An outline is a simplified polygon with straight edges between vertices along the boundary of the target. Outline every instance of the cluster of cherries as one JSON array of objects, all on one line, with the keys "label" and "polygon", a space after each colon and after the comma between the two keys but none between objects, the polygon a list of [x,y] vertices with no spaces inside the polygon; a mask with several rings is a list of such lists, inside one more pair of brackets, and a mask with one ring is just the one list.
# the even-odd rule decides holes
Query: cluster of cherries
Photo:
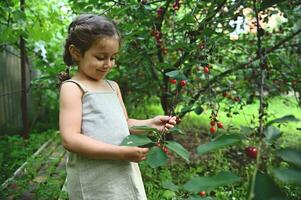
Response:
[{"label": "cluster of cherries", "polygon": [[178,0],[176,0],[174,4],[173,3],[173,7],[174,11],[176,11],[180,9],[180,1]]},{"label": "cluster of cherries", "polygon": [[169,150],[166,146],[162,146],[161,143],[157,142],[156,145],[157,147],[161,148],[163,152],[169,156],[170,155],[170,151]]},{"label": "cluster of cherries", "polygon": [[157,18],[160,18],[162,16],[164,12],[164,8],[161,6],[160,6],[157,11]]},{"label": "cluster of cherries", "polygon": [[162,39],[162,33],[158,30],[153,30],[151,34],[155,39],[156,40],[156,44],[161,47],[162,53],[166,55],[168,53],[168,49],[165,47],[164,47]]},{"label": "cluster of cherries", "polygon": [[241,101],[240,97],[236,96],[233,96],[227,92],[224,92],[223,95],[224,98],[227,98],[231,100],[236,102],[240,102]]},{"label": "cluster of cherries", "polygon": [[[173,3],[173,7],[172,5],[174,11],[178,11],[179,10],[181,5],[179,0],[177,0]],[[164,12],[164,8],[161,6],[160,6],[157,11],[157,18],[161,18],[161,16],[162,16]]]},{"label": "cluster of cherries", "polygon": [[[179,84],[182,88],[183,87],[187,84],[186,80],[180,80]],[[172,84],[177,84],[177,80],[175,79],[171,79],[168,81]]]},{"label": "cluster of cherries", "polygon": [[210,120],[210,125],[211,125],[210,129],[210,133],[213,134],[215,134],[216,130],[216,125],[217,127],[217,128],[221,128],[222,129],[223,128],[223,124],[220,122],[216,120],[212,120],[211,122]]},{"label": "cluster of cherries", "polygon": [[[210,64],[209,66],[208,64],[204,66],[203,69],[204,74],[209,74],[211,66],[210,68]],[[199,71],[201,69],[198,67],[196,67],[196,71]]]}]

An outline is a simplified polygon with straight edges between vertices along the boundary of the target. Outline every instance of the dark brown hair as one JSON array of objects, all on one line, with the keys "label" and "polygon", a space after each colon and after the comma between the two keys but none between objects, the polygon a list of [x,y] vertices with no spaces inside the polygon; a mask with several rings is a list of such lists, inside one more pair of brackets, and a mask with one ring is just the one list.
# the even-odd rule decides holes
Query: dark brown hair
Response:
[{"label": "dark brown hair", "polygon": [[63,59],[67,67],[65,72],[61,72],[59,76],[60,83],[66,80],[70,79],[69,69],[71,66],[76,64],[73,59],[69,51],[69,46],[72,44],[79,50],[82,55],[89,49],[96,40],[101,38],[108,37],[113,37],[117,39],[120,44],[120,35],[114,23],[105,17],[104,16],[100,16],[93,14],[81,14],[73,20],[68,29],[68,35],[65,42]]}]

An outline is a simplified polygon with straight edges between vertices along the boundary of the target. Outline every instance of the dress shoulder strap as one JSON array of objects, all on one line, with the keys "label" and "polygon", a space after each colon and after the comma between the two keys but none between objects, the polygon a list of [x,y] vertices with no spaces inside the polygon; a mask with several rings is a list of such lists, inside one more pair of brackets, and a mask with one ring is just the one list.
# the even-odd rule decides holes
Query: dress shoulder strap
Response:
[{"label": "dress shoulder strap", "polygon": [[83,92],[84,93],[88,92],[87,88],[81,83],[75,80],[71,79],[65,81],[62,83],[71,82],[72,82],[76,84],[77,86],[78,84],[78,86]]},{"label": "dress shoulder strap", "polygon": [[115,90],[114,86],[112,86],[112,81],[110,81],[106,79],[106,81],[114,92]]}]

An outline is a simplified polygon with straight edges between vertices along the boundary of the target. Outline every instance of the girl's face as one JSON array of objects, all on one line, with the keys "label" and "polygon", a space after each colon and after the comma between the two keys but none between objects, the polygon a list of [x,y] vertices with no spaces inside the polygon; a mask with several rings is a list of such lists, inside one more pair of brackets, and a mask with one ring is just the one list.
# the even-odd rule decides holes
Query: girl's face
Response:
[{"label": "girl's face", "polygon": [[89,49],[79,58],[78,63],[79,69],[79,73],[87,77],[95,80],[99,80],[105,77],[107,74],[115,64],[115,59],[116,55],[118,52],[119,48],[119,44],[118,40],[114,38],[107,37],[105,38],[99,39],[95,41]]}]

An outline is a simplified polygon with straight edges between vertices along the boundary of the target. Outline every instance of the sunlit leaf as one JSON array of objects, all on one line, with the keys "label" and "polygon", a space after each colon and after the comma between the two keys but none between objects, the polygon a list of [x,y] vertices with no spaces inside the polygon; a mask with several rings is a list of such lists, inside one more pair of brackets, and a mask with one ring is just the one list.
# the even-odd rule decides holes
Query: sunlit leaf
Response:
[{"label": "sunlit leaf", "polygon": [[241,180],[240,177],[239,177],[231,172],[227,171],[228,172],[220,172],[219,174],[209,177],[204,176],[202,177],[195,177],[185,183],[184,188],[186,190],[192,192],[196,192],[212,190],[220,186],[230,185]]},{"label": "sunlit leaf", "polygon": [[179,186],[176,185],[170,180],[163,182],[162,186],[163,188],[171,190],[176,192],[177,190],[178,192]]},{"label": "sunlit leaf", "polygon": [[125,146],[142,146],[147,144],[152,143],[152,139],[151,141],[147,136],[143,135],[140,135],[132,134],[130,135],[129,135],[124,139],[120,145]]},{"label": "sunlit leaf", "polygon": [[299,122],[300,120],[293,115],[285,115],[287,116],[283,116],[283,117],[272,120],[267,123],[266,126],[269,126],[273,124],[274,123],[278,123],[293,122]]},{"label": "sunlit leaf", "polygon": [[166,144],[167,148],[174,152],[184,159],[185,161],[189,162],[189,152],[180,144],[174,141],[168,141]]},{"label": "sunlit leaf", "polygon": [[292,163],[299,167],[301,167],[301,152],[299,150],[290,148],[286,148],[284,149],[278,150],[276,153],[276,155],[280,157],[284,160],[290,163]]},{"label": "sunlit leaf", "polygon": [[264,141],[268,144],[273,144],[279,137],[280,139],[281,134],[280,130],[277,128],[273,126],[268,126],[264,131],[265,138]]},{"label": "sunlit leaf", "polygon": [[211,151],[215,151],[215,150],[219,149],[232,145],[236,144],[242,141],[243,140],[243,136],[236,134],[225,134],[221,136],[210,142],[209,143],[200,145],[197,149],[197,153],[200,155],[204,154]]},{"label": "sunlit leaf", "polygon": [[280,169],[275,169],[274,168],[273,173],[275,177],[283,182],[290,184],[298,185],[301,186],[301,170],[295,169],[284,169],[278,168]]},{"label": "sunlit leaf", "polygon": [[254,200],[261,200],[265,199],[266,200],[271,199],[275,200],[286,199],[283,195],[278,187],[268,175],[258,172],[256,175],[254,191]]},{"label": "sunlit leaf", "polygon": [[265,10],[265,9],[274,5],[278,3],[280,3],[285,1],[287,0],[263,0],[260,6],[260,10]]}]

